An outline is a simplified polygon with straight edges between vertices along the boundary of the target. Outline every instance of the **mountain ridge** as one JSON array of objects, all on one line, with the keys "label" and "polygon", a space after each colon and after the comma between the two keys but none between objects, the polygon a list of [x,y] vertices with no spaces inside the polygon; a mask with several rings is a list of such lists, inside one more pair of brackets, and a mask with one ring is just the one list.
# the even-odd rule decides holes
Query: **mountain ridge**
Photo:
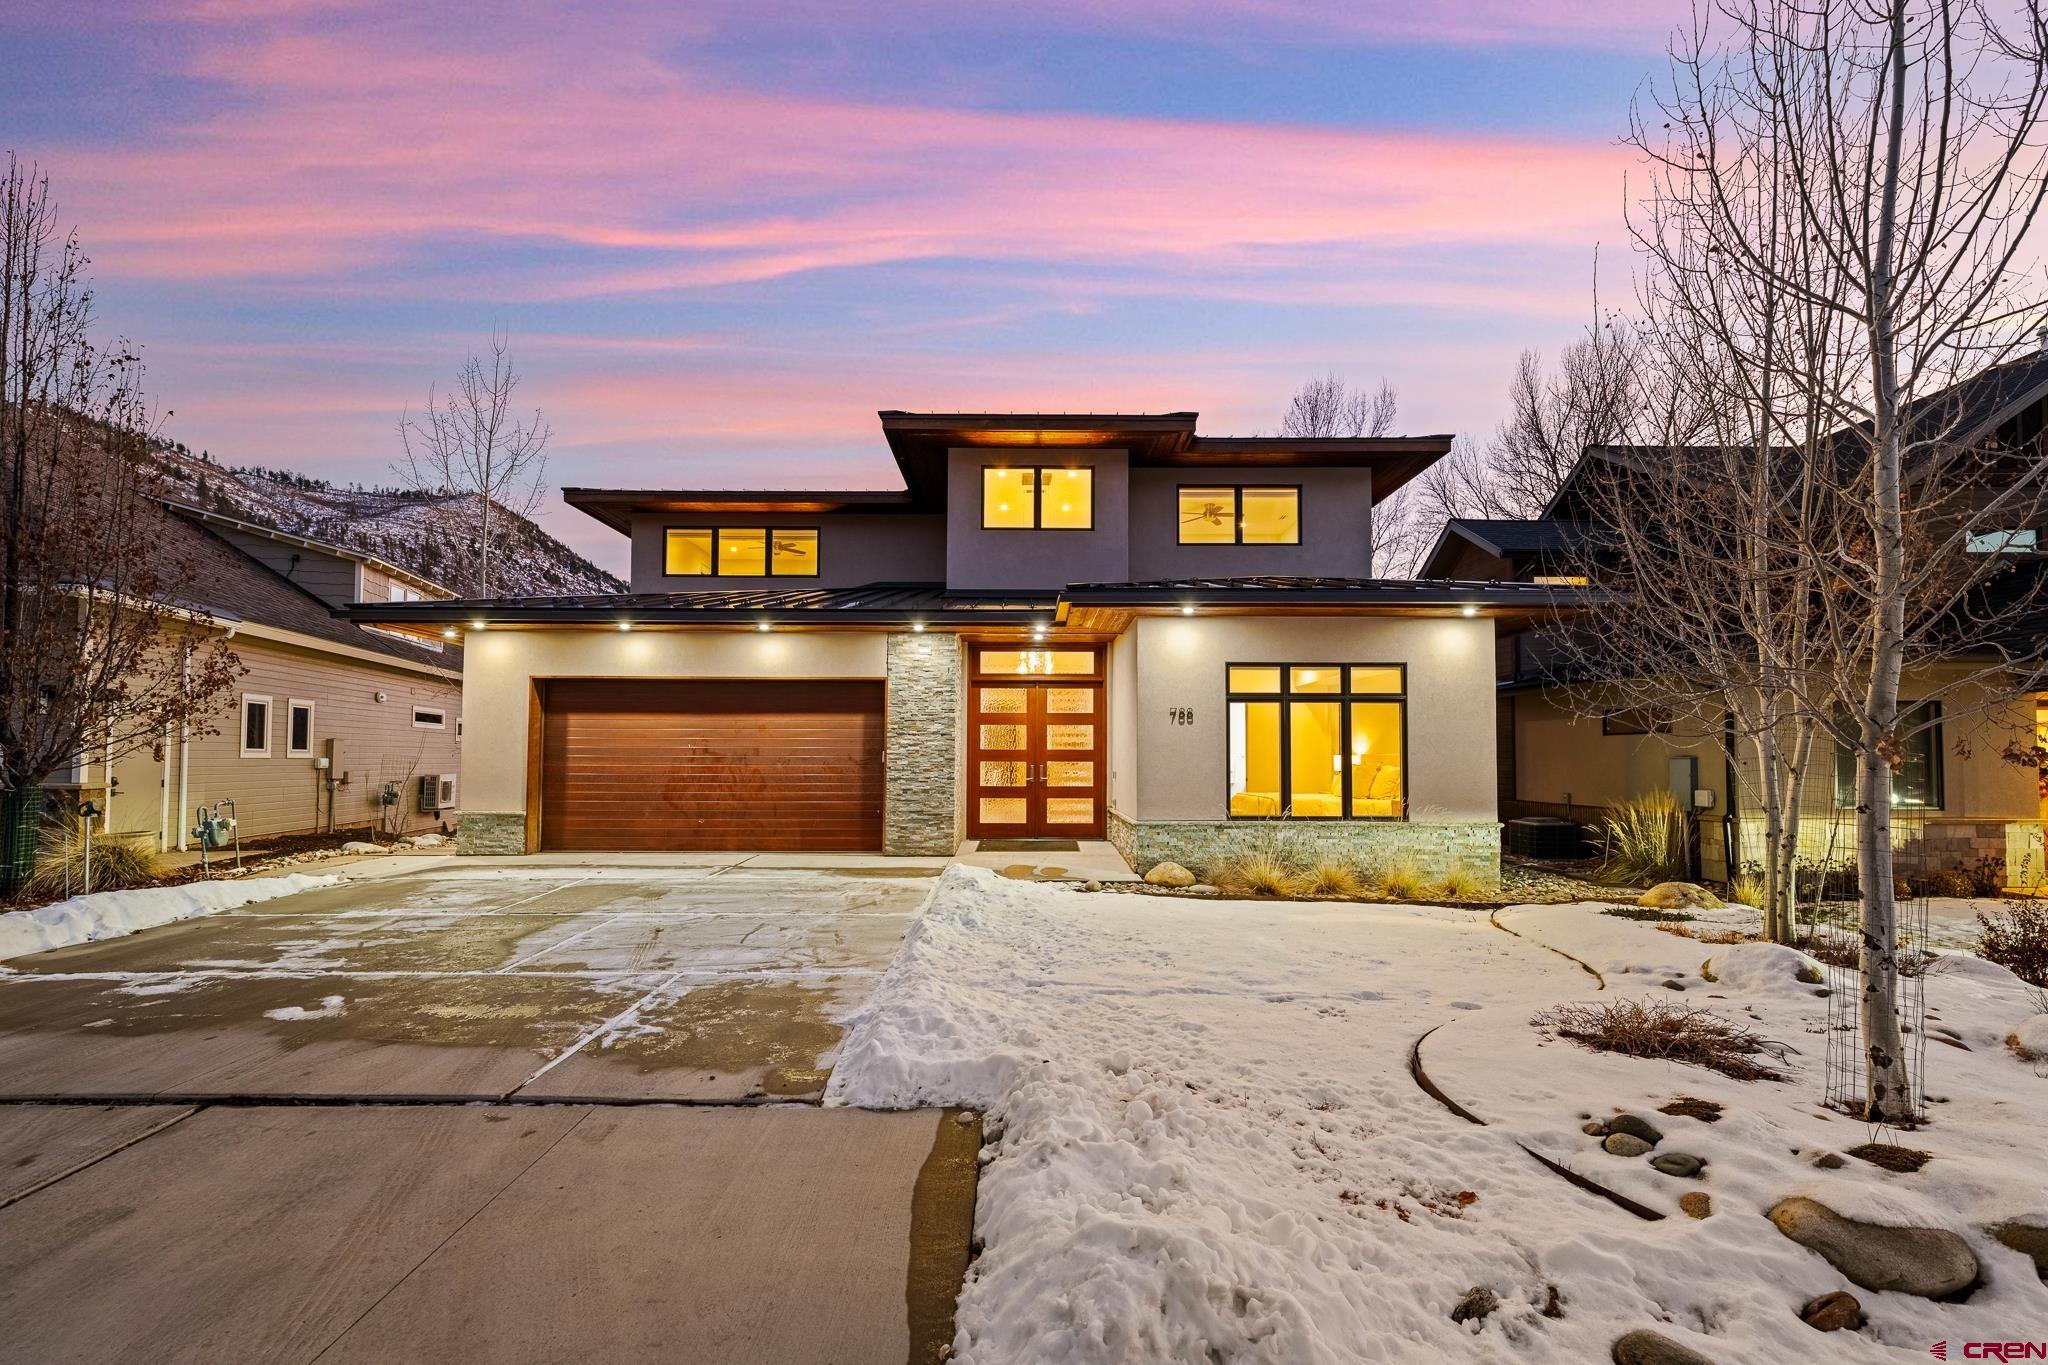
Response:
[{"label": "mountain ridge", "polygon": [[[480,595],[458,546],[478,517],[481,498],[467,493],[424,493],[391,487],[341,486],[294,471],[260,466],[226,466],[177,442],[156,441],[148,455],[165,495],[204,510],[371,555],[464,596]],[[492,570],[491,597],[537,597],[623,592],[626,583],[582,557],[527,518],[496,504],[493,517],[510,519]]]}]

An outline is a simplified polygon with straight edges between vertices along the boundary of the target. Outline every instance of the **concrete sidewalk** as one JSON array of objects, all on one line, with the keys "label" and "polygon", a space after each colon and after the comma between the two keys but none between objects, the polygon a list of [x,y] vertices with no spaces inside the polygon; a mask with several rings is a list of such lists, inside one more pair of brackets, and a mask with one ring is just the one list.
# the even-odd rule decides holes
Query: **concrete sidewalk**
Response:
[{"label": "concrete sidewalk", "polygon": [[40,1171],[0,1212],[0,1312],[7,1359],[188,1362],[433,1362],[437,1365],[655,1361],[814,1362],[937,1361],[952,1338],[952,1305],[967,1263],[979,1125],[930,1111],[890,1114],[806,1108],[504,1106],[177,1108],[0,1105],[0,1170]]}]

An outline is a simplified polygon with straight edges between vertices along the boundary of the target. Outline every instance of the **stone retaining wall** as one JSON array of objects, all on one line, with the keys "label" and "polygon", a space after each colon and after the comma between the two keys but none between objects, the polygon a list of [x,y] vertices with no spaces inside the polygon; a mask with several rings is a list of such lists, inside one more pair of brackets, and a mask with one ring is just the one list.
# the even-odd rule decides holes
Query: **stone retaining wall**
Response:
[{"label": "stone retaining wall", "polygon": [[1176,861],[1200,875],[1243,853],[1280,843],[1293,861],[1306,864],[1326,856],[1342,858],[1371,872],[1403,860],[1412,861],[1423,876],[1440,877],[1457,866],[1487,876],[1499,875],[1501,825],[1496,822],[1427,823],[1396,821],[1300,821],[1278,822],[1222,821],[1133,822],[1112,809],[1107,818],[1108,837],[1132,868],[1142,874],[1161,861]]}]

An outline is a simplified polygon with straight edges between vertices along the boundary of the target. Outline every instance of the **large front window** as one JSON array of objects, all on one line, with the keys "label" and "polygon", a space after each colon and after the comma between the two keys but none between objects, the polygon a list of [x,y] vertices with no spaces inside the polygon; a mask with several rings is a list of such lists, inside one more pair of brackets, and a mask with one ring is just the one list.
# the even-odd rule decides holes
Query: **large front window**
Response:
[{"label": "large front window", "polygon": [[1092,469],[1087,467],[1067,468],[1031,467],[984,467],[983,527],[987,529],[1092,529]]},{"label": "large front window", "polygon": [[1397,819],[1406,817],[1405,740],[1405,674],[1403,665],[1290,665],[1254,664],[1227,667],[1229,814],[1235,818],[1318,818]]},{"label": "large front window", "polygon": [[813,528],[691,528],[667,527],[664,548],[664,573],[669,576],[720,576],[724,577],[813,576],[818,575],[819,531]]},{"label": "large front window", "polygon": [[1178,490],[1179,544],[1300,544],[1299,489],[1292,487],[1183,486]]},{"label": "large front window", "polygon": [[[1901,706],[1898,727],[1903,731],[1919,725],[1924,727],[1902,737],[1900,761],[1892,772],[1891,801],[1895,808],[1941,809],[1943,805],[1943,773],[1941,747],[1941,703],[1932,701]],[[1838,807],[1853,808],[1857,805],[1857,754],[1847,745],[1837,744],[1835,759],[1835,794]],[[1843,725],[1849,724],[1847,715],[1838,718]]]}]

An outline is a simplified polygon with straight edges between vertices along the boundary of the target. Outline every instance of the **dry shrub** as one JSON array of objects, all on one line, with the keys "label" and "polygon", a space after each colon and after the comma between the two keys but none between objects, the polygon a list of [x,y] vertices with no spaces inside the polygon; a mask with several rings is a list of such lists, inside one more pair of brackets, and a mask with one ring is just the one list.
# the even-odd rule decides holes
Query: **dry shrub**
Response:
[{"label": "dry shrub", "polygon": [[1658,1108],[1658,1112],[1668,1115],[1690,1117],[1708,1123],[1717,1122],[1723,1116],[1724,1108],[1719,1102],[1691,1096],[1680,1096]]},{"label": "dry shrub", "polygon": [[1757,1059],[1761,1056],[1781,1062],[1790,1050],[1786,1045],[1763,1038],[1706,1009],[1671,1003],[1624,999],[1610,1002],[1560,1005],[1534,1015],[1530,1023],[1546,1033],[1571,1040],[1590,1049],[1641,1058],[1670,1061],[1702,1066],[1739,1081],[1784,1080],[1783,1073]]},{"label": "dry shrub", "polygon": [[1890,1143],[1871,1142],[1845,1150],[1847,1155],[1892,1172],[1909,1173],[1921,1169],[1932,1157],[1931,1153]]},{"label": "dry shrub", "polygon": [[1424,898],[1428,893],[1428,884],[1418,865],[1412,859],[1404,857],[1383,870],[1379,877],[1378,889],[1387,899],[1412,901]]},{"label": "dry shrub", "polygon": [[1762,879],[1752,874],[1745,873],[1731,880],[1727,889],[1728,900],[1760,910],[1763,904],[1766,889]]},{"label": "dry shrub", "polygon": [[2014,906],[2006,910],[1977,916],[1979,927],[1978,954],[1986,959],[2006,967],[2031,985],[2048,988],[2048,909],[2038,906]]},{"label": "dry shrub", "polygon": [[1365,883],[1349,864],[1335,858],[1321,858],[1312,865],[1302,879],[1304,892],[1311,895],[1350,898],[1359,898],[1365,894]]},{"label": "dry shrub", "polygon": [[1698,941],[1704,944],[1727,946],[1752,941],[1752,936],[1735,930],[1699,929],[1682,923],[1660,922],[1653,924],[1655,930]]},{"label": "dry shrub", "polygon": [[1965,869],[1958,867],[1924,873],[1910,879],[1909,885],[1916,896],[1939,898],[1966,899],[1976,895],[1976,882]]},{"label": "dry shrub", "polygon": [[1695,920],[1697,916],[1687,912],[1666,910],[1641,906],[1624,906],[1618,905],[1605,908],[1599,913],[1638,922],[1663,923],[1683,923]]},{"label": "dry shrub", "polygon": [[1443,877],[1440,885],[1442,896],[1451,899],[1468,900],[1485,898],[1497,894],[1499,887],[1496,879],[1463,864],[1454,864]]},{"label": "dry shrub", "polygon": [[23,890],[33,897],[55,897],[156,884],[165,871],[160,855],[139,838],[93,834],[90,850],[91,886],[85,885],[86,845],[84,821],[72,815],[45,828],[35,867]]},{"label": "dry shrub", "polygon": [[2048,1053],[2039,1052],[2027,1046],[2016,1031],[2007,1035],[2005,1044],[2015,1057],[2024,1063],[2033,1064],[2048,1063]]},{"label": "dry shrub", "polygon": [[1687,869],[1684,819],[1671,793],[1658,790],[1634,797],[1611,806],[1601,825],[1605,850],[1599,876],[1609,885],[1635,885],[1682,879]]},{"label": "dry shrub", "polygon": [[1288,897],[1296,892],[1297,880],[1291,869],[1270,851],[1255,850],[1233,860],[1225,866],[1218,884],[1230,891],[1258,896]]}]

